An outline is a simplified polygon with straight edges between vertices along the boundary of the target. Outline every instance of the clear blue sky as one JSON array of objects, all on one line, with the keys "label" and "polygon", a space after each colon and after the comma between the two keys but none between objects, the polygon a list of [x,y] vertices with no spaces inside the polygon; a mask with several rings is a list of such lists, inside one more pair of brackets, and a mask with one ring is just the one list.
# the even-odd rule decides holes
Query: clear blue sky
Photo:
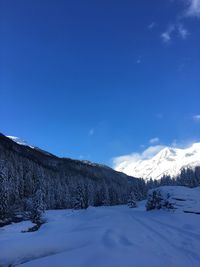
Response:
[{"label": "clear blue sky", "polygon": [[174,140],[181,142],[200,139],[200,121],[198,116],[200,112],[200,6],[192,6],[193,0],[186,1],[174,0],[156,0],[152,1],[142,0],[105,1],[59,0],[10,0],[0,0],[0,131],[5,134],[18,136],[28,141],[59,156],[88,159],[92,161],[109,164],[112,157],[130,153],[140,150],[149,145],[149,140],[156,137],[164,144],[171,144]]}]

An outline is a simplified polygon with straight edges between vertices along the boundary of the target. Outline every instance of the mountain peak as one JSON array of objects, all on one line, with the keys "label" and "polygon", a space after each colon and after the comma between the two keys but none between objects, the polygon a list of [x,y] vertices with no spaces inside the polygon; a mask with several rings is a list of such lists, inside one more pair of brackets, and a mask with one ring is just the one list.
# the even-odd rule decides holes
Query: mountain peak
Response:
[{"label": "mountain peak", "polygon": [[120,171],[132,176],[140,178],[143,178],[147,180],[151,178],[154,179],[161,179],[164,175],[168,175],[172,177],[176,177],[180,173],[183,168],[193,168],[200,165],[200,143],[193,143],[190,147],[184,148],[169,147],[165,147],[158,152],[158,153],[150,158],[146,159],[131,159],[126,162],[122,161],[114,168],[118,171]]}]

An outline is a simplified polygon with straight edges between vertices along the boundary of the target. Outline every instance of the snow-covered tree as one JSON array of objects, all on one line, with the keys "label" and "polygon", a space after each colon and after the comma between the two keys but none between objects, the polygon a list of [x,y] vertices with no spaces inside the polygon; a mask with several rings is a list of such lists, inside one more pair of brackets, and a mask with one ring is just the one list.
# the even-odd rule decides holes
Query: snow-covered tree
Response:
[{"label": "snow-covered tree", "polygon": [[44,199],[44,195],[42,190],[41,189],[37,189],[34,195],[30,200],[29,198],[29,213],[30,219],[31,219],[33,223],[40,224],[42,221],[42,216],[45,210],[46,205],[45,204]]},{"label": "snow-covered tree", "polygon": [[160,191],[160,190],[156,189],[158,190],[153,190],[149,192],[146,205],[146,209],[147,211],[155,209],[172,209],[174,208],[172,203],[169,201],[170,195]]},{"label": "snow-covered tree", "polygon": [[133,208],[137,207],[136,197],[134,193],[135,192],[131,192],[128,199],[128,204],[129,208]]},{"label": "snow-covered tree", "polygon": [[10,215],[9,198],[9,194],[8,181],[6,175],[5,170],[2,165],[1,167],[0,165],[0,220],[4,220]]},{"label": "snow-covered tree", "polygon": [[0,220],[2,220],[6,219],[9,215],[9,198],[8,185],[6,179],[2,176],[0,176]]},{"label": "snow-covered tree", "polygon": [[148,194],[147,202],[146,205],[146,209],[147,211],[155,209],[161,209],[161,203],[162,199],[161,194],[159,190],[153,190],[152,192]]},{"label": "snow-covered tree", "polygon": [[87,209],[89,205],[88,200],[88,189],[87,185],[81,183],[80,182],[77,186],[75,193],[74,202],[74,209]]}]

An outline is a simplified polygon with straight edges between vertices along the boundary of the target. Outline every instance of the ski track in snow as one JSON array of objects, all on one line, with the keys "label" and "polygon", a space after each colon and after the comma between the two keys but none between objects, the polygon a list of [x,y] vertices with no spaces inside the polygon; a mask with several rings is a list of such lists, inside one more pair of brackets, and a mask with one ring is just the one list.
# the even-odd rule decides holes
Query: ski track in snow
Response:
[{"label": "ski track in snow", "polygon": [[46,215],[48,222],[41,227],[39,231],[32,233],[20,233],[20,224],[14,224],[0,229],[0,267],[14,266],[31,267],[58,267],[62,266],[77,267],[141,267],[200,267],[200,217],[199,215],[160,211],[146,212],[142,203],[141,206],[135,209],[130,209],[125,206],[108,207],[90,208],[85,211],[79,211],[73,212],[69,210],[55,211],[49,211]]},{"label": "ski track in snow", "polygon": [[[186,238],[188,239],[182,238],[182,234],[184,234],[180,231],[178,231],[181,238],[182,239],[181,246],[175,245],[172,238],[170,237],[177,235],[177,231],[176,227],[171,227],[171,232],[167,231],[165,223],[161,223],[156,221],[151,219],[149,225],[149,222],[145,222],[142,218],[136,217],[134,216],[133,218],[146,229],[149,229],[149,232],[153,233],[154,237],[157,241],[160,239],[160,243],[163,247],[163,244],[167,247],[171,246],[175,251],[176,256],[180,251],[180,253],[184,253],[185,256],[190,260],[188,264],[193,262],[195,264],[196,262],[197,266],[200,264],[200,255],[198,255],[189,249],[185,248],[184,244],[190,247],[192,243],[192,239]],[[163,231],[164,229],[165,233],[164,235]],[[190,235],[190,233],[187,234]],[[156,226],[155,223],[156,222]]]}]

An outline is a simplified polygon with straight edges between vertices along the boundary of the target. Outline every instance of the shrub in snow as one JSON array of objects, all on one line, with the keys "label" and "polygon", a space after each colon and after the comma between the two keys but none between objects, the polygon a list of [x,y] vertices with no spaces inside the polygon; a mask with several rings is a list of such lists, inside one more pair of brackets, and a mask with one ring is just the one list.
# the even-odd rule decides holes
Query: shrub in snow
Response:
[{"label": "shrub in snow", "polygon": [[129,208],[133,208],[137,207],[136,198],[135,194],[133,193],[135,192],[131,192],[128,200],[128,204]]},{"label": "shrub in snow", "polygon": [[147,202],[146,205],[146,209],[147,211],[155,209],[173,209],[173,203],[171,203],[169,199],[170,197],[170,195],[169,194],[165,194],[159,190],[151,190],[148,194]]}]

